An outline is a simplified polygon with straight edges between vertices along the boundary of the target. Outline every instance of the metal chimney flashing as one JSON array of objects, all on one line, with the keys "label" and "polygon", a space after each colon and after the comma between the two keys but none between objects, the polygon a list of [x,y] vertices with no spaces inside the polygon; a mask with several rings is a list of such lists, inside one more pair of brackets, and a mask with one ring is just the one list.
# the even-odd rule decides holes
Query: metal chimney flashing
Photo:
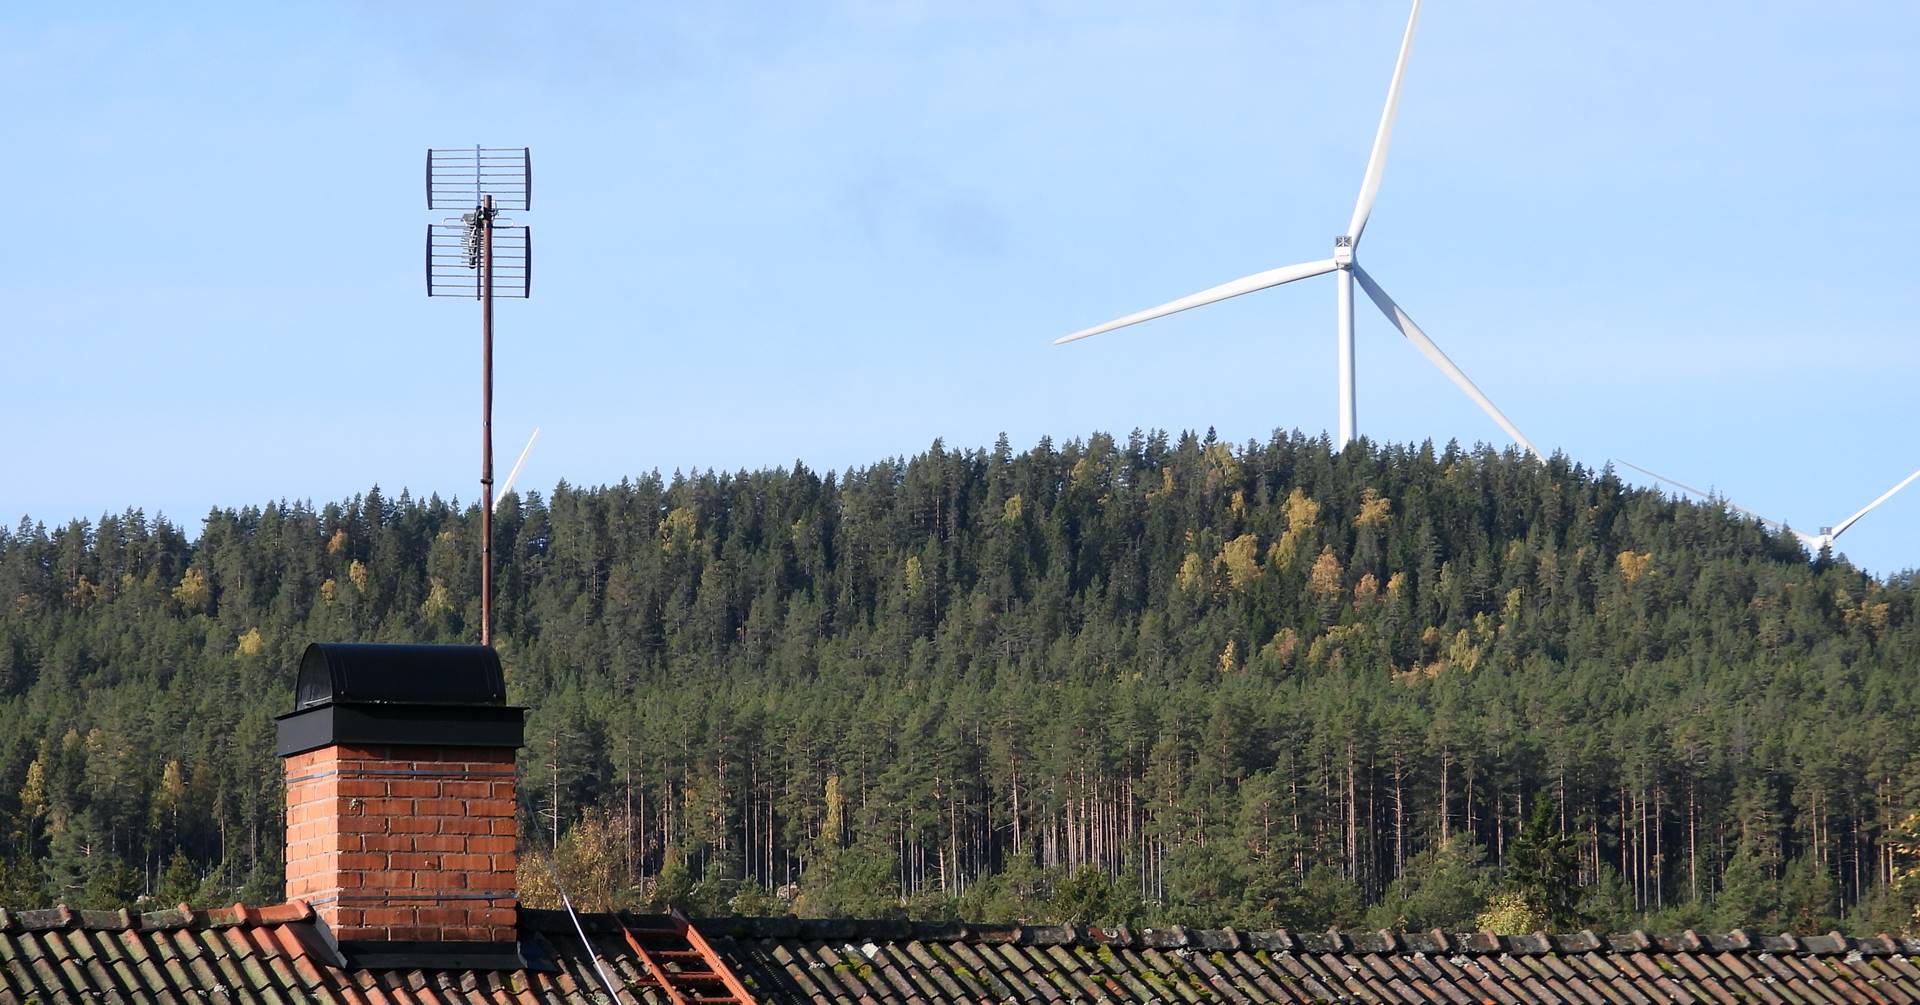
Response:
[{"label": "metal chimney flashing", "polygon": [[345,940],[338,943],[339,950],[350,968],[366,970],[423,970],[520,971],[530,969],[529,962],[517,942],[448,942]]},{"label": "metal chimney flashing", "polygon": [[285,757],[337,744],[367,745],[380,744],[451,747],[523,748],[525,707],[509,706],[475,707],[469,706],[396,705],[378,706],[327,705],[275,717],[278,725],[277,754]]}]

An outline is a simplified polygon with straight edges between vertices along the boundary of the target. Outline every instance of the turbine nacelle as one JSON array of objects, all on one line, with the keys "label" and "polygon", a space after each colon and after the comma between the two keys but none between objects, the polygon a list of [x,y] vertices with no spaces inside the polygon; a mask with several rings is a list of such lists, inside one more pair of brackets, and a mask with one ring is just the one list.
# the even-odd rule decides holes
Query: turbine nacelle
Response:
[{"label": "turbine nacelle", "polygon": [[1352,268],[1354,257],[1353,238],[1347,235],[1341,235],[1334,238],[1334,248],[1332,258],[1337,268],[1344,270]]}]

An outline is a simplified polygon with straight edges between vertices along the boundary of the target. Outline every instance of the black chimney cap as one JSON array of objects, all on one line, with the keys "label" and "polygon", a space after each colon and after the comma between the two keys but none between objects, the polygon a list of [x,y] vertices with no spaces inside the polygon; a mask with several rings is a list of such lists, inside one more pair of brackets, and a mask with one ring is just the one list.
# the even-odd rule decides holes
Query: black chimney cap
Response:
[{"label": "black chimney cap", "polygon": [[393,703],[447,705],[506,705],[504,676],[499,657],[491,647],[475,645],[312,643],[306,648],[299,667],[295,712],[330,704]]},{"label": "black chimney cap", "polygon": [[278,751],[283,757],[340,743],[445,746],[521,747],[524,735],[524,708],[506,706],[504,674],[497,652],[486,646],[315,643],[308,645],[298,669],[295,711],[278,717]]}]

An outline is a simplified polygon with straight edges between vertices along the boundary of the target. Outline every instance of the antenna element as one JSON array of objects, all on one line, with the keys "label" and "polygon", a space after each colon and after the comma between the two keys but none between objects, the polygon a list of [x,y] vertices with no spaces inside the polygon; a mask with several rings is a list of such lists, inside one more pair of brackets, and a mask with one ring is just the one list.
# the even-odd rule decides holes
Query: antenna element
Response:
[{"label": "antenna element", "polygon": [[493,388],[493,301],[496,296],[525,299],[530,295],[531,239],[529,227],[500,217],[501,210],[530,210],[531,178],[530,149],[477,147],[428,149],[426,167],[426,196],[429,210],[463,210],[461,216],[428,225],[425,256],[426,285],[429,297],[467,297],[481,301],[482,368],[481,645],[491,645],[493,582],[493,476],[491,427]]}]

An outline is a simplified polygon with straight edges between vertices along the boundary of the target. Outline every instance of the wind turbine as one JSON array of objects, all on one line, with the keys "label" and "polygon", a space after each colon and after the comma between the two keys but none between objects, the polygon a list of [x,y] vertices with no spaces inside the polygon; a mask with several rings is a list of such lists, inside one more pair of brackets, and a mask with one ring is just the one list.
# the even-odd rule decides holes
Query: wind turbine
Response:
[{"label": "wind turbine", "polygon": [[1538,458],[1539,451],[1357,263],[1355,255],[1380,186],[1410,49],[1419,14],[1420,0],[1414,0],[1355,207],[1346,232],[1334,238],[1332,257],[1263,271],[1054,340],[1057,346],[1182,311],[1330,272],[1336,275],[1339,403],[1339,444],[1343,449],[1356,435],[1355,367],[1352,286],[1356,280],[1390,322],[1423,354],[1521,446]]},{"label": "wind turbine", "polygon": [[506,496],[538,437],[540,430],[536,427],[527,443],[510,471],[494,501],[494,507],[496,511]]},{"label": "wind turbine", "polygon": [[1714,499],[1731,509],[1755,519],[1776,532],[1789,534],[1796,538],[1816,557],[1823,548],[1830,548],[1837,538],[1864,516],[1920,477],[1920,469],[1914,472],[1859,510],[1833,526],[1822,528],[1816,535],[1798,531],[1739,506],[1725,499],[1681,483],[1619,458],[1615,458],[1620,464],[1701,498]]}]

